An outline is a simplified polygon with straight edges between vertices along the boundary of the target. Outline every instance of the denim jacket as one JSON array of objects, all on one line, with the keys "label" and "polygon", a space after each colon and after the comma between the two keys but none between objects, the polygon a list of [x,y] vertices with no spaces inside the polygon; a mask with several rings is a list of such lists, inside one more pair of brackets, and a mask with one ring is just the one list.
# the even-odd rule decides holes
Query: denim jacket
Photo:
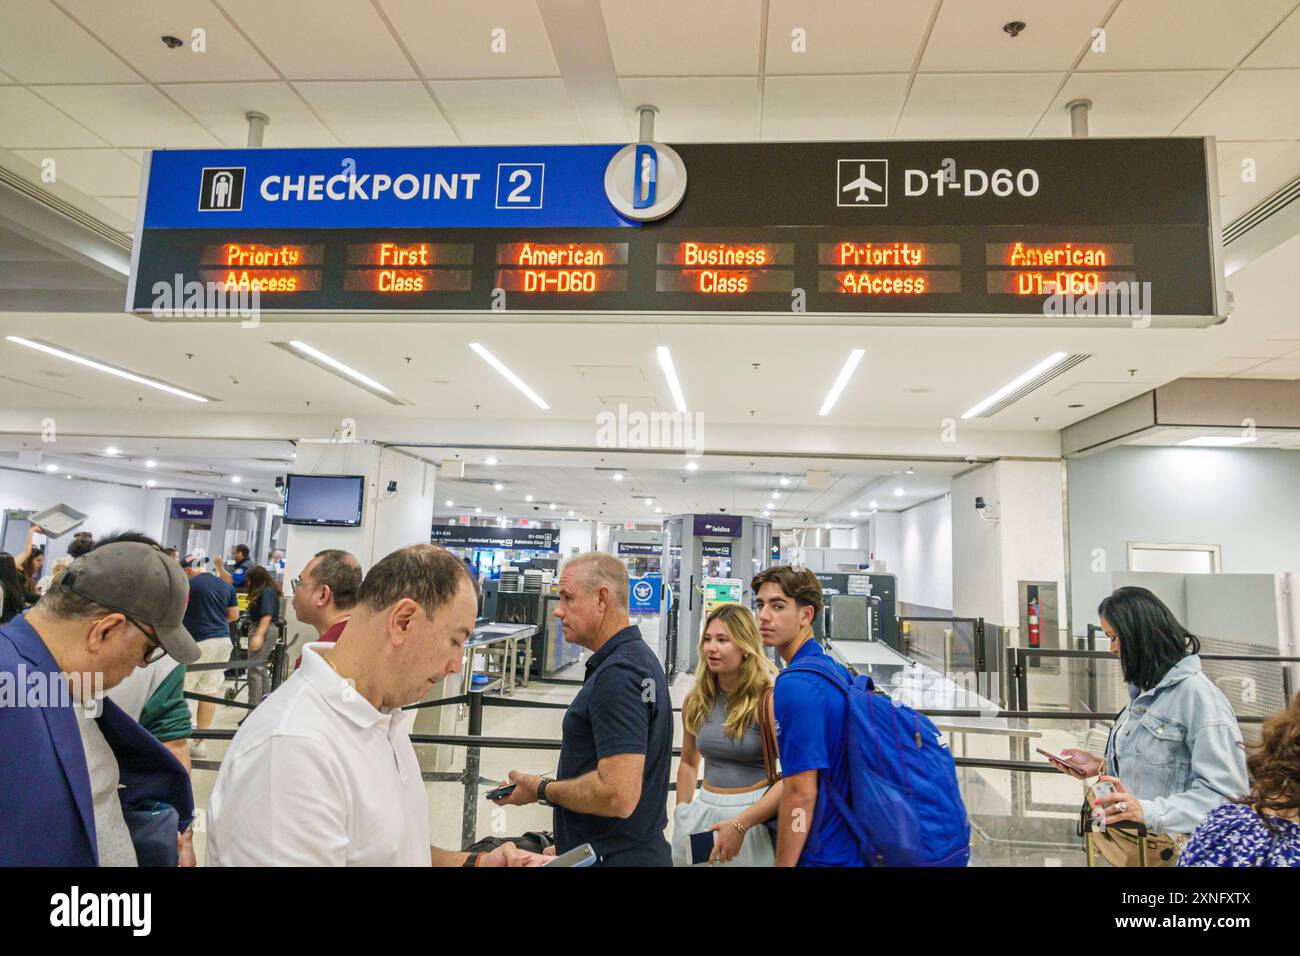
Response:
[{"label": "denim jacket", "polygon": [[1136,694],[1114,723],[1106,748],[1107,772],[1116,777],[1140,800],[1146,825],[1151,832],[1191,833],[1215,807],[1244,795],[1249,789],[1243,744],[1235,713],[1225,695],[1202,671],[1200,657],[1191,654],[1172,667],[1155,687]]}]

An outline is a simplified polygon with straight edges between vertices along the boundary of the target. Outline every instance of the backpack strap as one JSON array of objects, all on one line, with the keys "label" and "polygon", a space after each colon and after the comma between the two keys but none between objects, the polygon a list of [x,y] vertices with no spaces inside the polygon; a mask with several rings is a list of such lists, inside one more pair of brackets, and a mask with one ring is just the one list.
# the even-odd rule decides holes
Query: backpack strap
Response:
[{"label": "backpack strap", "polygon": [[776,769],[778,752],[771,710],[774,688],[770,685],[761,692],[758,707],[758,721],[765,771],[769,787],[774,785],[779,777]]}]

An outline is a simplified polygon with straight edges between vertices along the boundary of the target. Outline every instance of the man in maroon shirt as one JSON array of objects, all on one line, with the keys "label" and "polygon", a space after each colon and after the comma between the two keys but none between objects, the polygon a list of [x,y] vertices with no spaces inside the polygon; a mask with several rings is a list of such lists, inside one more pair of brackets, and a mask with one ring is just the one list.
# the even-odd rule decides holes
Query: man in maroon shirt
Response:
[{"label": "man in maroon shirt", "polygon": [[[292,604],[297,620],[316,629],[319,642],[335,642],[343,631],[357,601],[363,574],[358,560],[351,554],[343,550],[329,549],[317,553],[292,583]],[[295,670],[301,663],[301,655],[295,665]]]}]

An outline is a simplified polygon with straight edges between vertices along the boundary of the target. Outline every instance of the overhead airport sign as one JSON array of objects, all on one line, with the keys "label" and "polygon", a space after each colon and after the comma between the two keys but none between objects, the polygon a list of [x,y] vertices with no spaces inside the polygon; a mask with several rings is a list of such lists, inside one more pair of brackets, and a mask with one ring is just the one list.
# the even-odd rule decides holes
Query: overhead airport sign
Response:
[{"label": "overhead airport sign", "polygon": [[212,312],[210,292],[257,295],[261,313],[466,313],[565,314],[772,317],[781,321],[909,324],[1128,325],[1139,319],[1169,325],[1208,325],[1225,315],[1212,140],[1170,138],[923,142],[325,149],[174,150],[150,153],[127,308],[148,317],[196,319]]},{"label": "overhead airport sign", "polygon": [[559,531],[550,529],[510,528],[456,525],[432,525],[431,542],[446,548],[559,551]]}]

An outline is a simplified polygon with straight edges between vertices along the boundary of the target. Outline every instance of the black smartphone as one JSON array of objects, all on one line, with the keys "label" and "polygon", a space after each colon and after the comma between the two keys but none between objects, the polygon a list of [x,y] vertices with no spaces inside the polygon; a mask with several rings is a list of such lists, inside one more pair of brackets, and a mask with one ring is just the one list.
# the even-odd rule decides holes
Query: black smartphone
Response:
[{"label": "black smartphone", "polygon": [[517,784],[510,784],[489,791],[486,795],[487,800],[497,800],[508,796],[516,789]]},{"label": "black smartphone", "polygon": [[690,834],[690,840],[692,864],[700,864],[707,863],[715,844],[715,831],[706,831]]}]

